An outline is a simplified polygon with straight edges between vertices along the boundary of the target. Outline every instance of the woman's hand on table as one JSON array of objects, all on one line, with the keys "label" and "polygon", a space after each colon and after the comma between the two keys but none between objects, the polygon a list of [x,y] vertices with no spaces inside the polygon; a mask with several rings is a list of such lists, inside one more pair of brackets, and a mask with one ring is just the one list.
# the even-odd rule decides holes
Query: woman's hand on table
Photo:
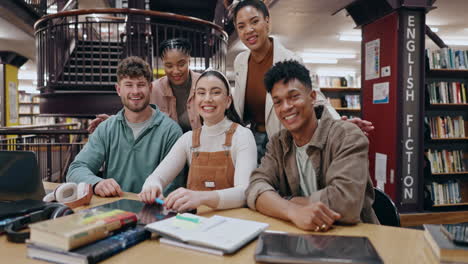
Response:
[{"label": "woman's hand on table", "polygon": [[203,204],[203,197],[206,192],[202,192],[194,191],[184,188],[178,188],[178,189],[169,194],[165,200],[165,204],[166,208],[180,212],[191,210],[196,208]]},{"label": "woman's hand on table", "polygon": [[142,191],[138,194],[139,199],[143,202],[147,204],[151,204],[155,202],[155,198],[162,198],[162,194],[161,189],[159,186],[145,186]]}]

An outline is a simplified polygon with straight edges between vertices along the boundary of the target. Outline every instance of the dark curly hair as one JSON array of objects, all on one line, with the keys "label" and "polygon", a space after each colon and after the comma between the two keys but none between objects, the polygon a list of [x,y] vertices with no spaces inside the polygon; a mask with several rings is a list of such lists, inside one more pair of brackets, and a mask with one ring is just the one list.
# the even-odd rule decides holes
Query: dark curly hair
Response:
[{"label": "dark curly hair", "polygon": [[277,82],[281,81],[285,84],[292,80],[297,80],[303,84],[307,88],[312,90],[312,83],[309,70],[302,64],[295,60],[287,60],[278,62],[265,74],[264,81],[265,86],[268,93],[271,93],[272,88]]},{"label": "dark curly hair", "polygon": [[240,2],[234,7],[233,12],[233,18],[234,24],[236,23],[237,15],[241,8],[248,6],[252,6],[263,14],[265,18],[270,16],[269,13],[269,11],[267,7],[263,1],[259,0],[245,0]]},{"label": "dark curly hair", "polygon": [[126,77],[133,78],[137,78],[142,76],[149,82],[151,82],[153,77],[151,69],[149,65],[146,61],[139,57],[135,56],[131,56],[126,58],[119,62],[117,69],[117,80],[119,83],[121,79]]},{"label": "dark curly hair", "polygon": [[188,56],[190,56],[191,50],[192,48],[190,43],[188,40],[181,38],[172,38],[174,39],[169,39],[164,41],[160,44],[159,51],[160,57],[163,58],[165,57],[165,53],[169,50],[171,50],[175,49],[187,55]]}]

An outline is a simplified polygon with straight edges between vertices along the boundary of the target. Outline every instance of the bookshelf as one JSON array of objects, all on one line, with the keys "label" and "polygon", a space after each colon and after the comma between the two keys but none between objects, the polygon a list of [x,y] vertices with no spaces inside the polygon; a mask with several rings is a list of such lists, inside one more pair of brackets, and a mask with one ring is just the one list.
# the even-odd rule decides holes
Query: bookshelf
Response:
[{"label": "bookshelf", "polygon": [[33,125],[34,123],[35,118],[39,113],[39,99],[40,98],[35,95],[27,93],[23,91],[19,91],[19,101],[18,108],[19,121],[20,125]]},{"label": "bookshelf", "polygon": [[40,116],[40,107],[39,109],[40,100],[39,95],[27,93],[23,91],[19,91],[19,102],[18,106],[19,124],[22,125],[40,125],[55,124],[55,117],[48,117]]},{"label": "bookshelf", "polygon": [[468,210],[468,59],[468,51],[458,50],[453,50],[449,48],[443,48],[435,51],[426,50],[426,80],[425,123],[426,131],[424,139],[425,156],[429,162],[430,170],[426,170],[424,177],[424,184],[430,193],[433,204],[428,210]]},{"label": "bookshelf", "polygon": [[360,96],[361,90],[360,88],[352,87],[322,87],[320,89],[327,98],[332,106],[340,115],[345,115],[350,118],[355,117],[361,117],[361,103],[360,105],[361,100]]},{"label": "bookshelf", "polygon": [[314,73],[311,77],[313,83],[313,87],[320,87],[320,91],[324,94],[332,106],[339,114],[348,116],[349,118],[361,116],[361,88],[356,84],[360,83],[360,77],[356,78],[355,74],[349,74],[345,76],[322,76]]}]

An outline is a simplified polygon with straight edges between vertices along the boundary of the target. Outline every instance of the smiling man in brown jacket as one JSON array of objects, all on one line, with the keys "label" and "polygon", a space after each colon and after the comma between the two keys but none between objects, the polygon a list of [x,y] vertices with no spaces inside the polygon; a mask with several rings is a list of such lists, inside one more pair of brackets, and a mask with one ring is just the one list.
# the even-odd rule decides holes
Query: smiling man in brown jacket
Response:
[{"label": "smiling man in brown jacket", "polygon": [[334,120],[326,109],[320,108],[314,109],[315,93],[312,88],[309,72],[305,67],[296,61],[277,62],[265,75],[265,85],[273,100],[275,113],[285,128],[274,136],[267,145],[267,152],[260,165],[252,174],[249,187],[246,191],[247,203],[249,207],[267,215],[290,221],[301,229],[319,231],[327,231],[335,221],[350,224],[361,222],[379,223],[372,207],[374,196],[373,186],[368,171],[368,139],[357,126],[349,122]]}]

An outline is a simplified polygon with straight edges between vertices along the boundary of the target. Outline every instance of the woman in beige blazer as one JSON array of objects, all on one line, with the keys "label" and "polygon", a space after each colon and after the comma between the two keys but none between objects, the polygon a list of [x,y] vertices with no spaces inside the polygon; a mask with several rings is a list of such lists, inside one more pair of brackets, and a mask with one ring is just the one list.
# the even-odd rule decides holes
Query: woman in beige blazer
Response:
[{"label": "woman in beige blazer", "polygon": [[[282,129],[281,123],[276,116],[273,110],[273,102],[271,96],[267,93],[263,83],[263,77],[267,70],[277,62],[292,59],[302,62],[302,59],[291,51],[287,49],[276,39],[269,36],[270,18],[269,11],[263,1],[257,0],[248,0],[238,1],[226,1],[231,3],[231,8],[233,15],[233,22],[239,38],[245,46],[249,49],[237,55],[234,62],[235,80],[235,89],[233,93],[233,99],[238,113],[241,118],[246,124],[250,123],[256,140],[259,160],[263,157],[267,140]],[[324,95],[317,89],[317,96],[316,105],[324,105],[334,118],[339,120],[340,116],[331,106]],[[374,129],[370,122],[359,119],[352,119],[351,121],[357,125],[366,133]],[[264,119],[262,119],[259,115],[264,115]]]}]

